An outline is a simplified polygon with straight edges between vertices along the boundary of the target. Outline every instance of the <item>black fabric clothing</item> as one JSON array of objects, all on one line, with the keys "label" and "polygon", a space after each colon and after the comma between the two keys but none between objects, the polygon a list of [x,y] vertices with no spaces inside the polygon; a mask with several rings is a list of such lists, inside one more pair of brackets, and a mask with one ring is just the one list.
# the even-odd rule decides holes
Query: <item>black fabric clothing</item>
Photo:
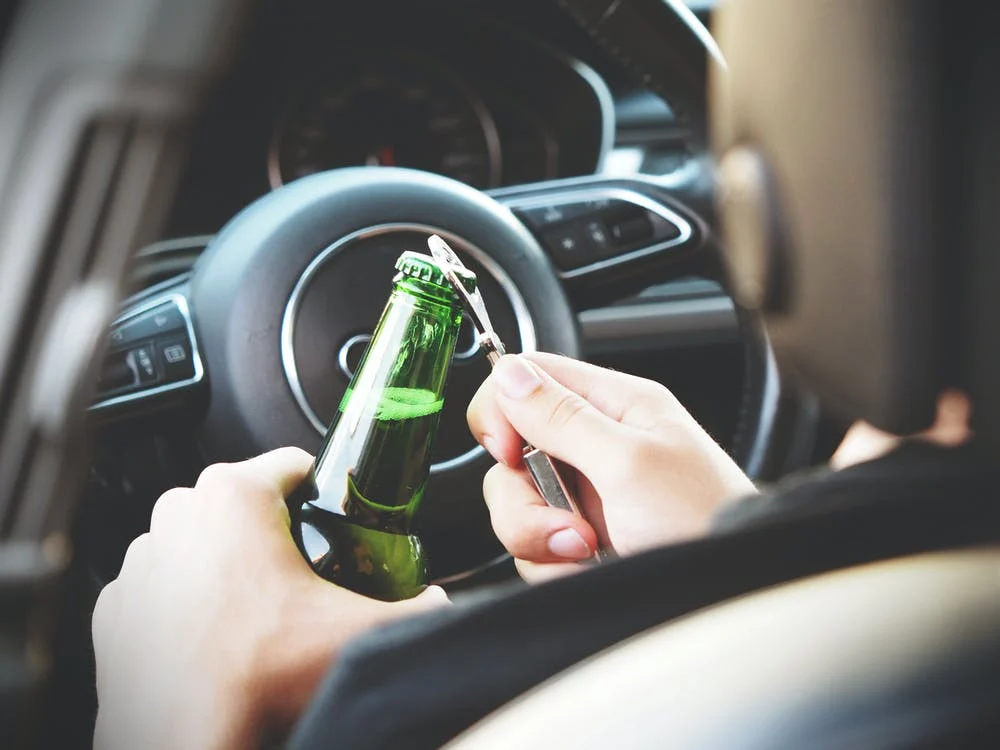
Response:
[{"label": "black fabric clothing", "polygon": [[771,585],[859,564],[927,551],[991,544],[1000,540],[999,468],[974,444],[951,450],[911,441],[881,459],[837,472],[792,478],[765,495],[737,502],[717,517],[712,534],[703,539],[656,550],[594,568],[580,574],[541,585],[519,588],[503,598],[475,606],[454,608],[373,631],[349,645],[324,680],[290,742],[295,750],[436,748],[506,702],[580,660],[644,630],[712,604]]}]

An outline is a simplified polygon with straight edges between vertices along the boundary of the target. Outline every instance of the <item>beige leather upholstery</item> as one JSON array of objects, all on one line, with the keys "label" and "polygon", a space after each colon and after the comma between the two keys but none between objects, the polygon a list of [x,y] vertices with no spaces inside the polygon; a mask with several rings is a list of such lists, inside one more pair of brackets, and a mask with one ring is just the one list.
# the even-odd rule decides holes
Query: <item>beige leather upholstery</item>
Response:
[{"label": "beige leather upholstery", "polygon": [[943,690],[958,664],[963,679],[981,667],[994,668],[1000,639],[1000,551],[973,551],[919,556],[832,573],[757,593],[695,614],[633,638],[561,674],[479,723],[447,746],[451,750],[491,749],[793,747],[831,733],[849,738],[874,710],[893,713],[903,699],[940,684]]}]

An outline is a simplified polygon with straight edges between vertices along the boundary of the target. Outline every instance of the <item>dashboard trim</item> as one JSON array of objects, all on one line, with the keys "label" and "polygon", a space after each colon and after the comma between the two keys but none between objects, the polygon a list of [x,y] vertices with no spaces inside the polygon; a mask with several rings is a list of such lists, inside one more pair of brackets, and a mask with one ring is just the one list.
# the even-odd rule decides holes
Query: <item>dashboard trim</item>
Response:
[{"label": "dashboard trim", "polygon": [[614,99],[609,87],[602,77],[590,66],[578,59],[552,49],[547,49],[553,56],[559,58],[576,72],[593,90],[601,111],[602,127],[602,140],[595,167],[595,173],[600,173],[604,171],[606,159],[614,147],[616,131],[616,116]]},{"label": "dashboard trim", "polygon": [[150,297],[137,306],[119,315],[110,326],[112,328],[163,304],[172,302],[176,305],[185,323],[185,330],[191,343],[192,362],[194,374],[191,378],[101,400],[88,407],[88,411],[96,411],[124,404],[152,398],[163,394],[197,385],[204,379],[204,368],[187,299],[179,290],[175,290]]},{"label": "dashboard trim", "polygon": [[725,342],[738,340],[738,322],[732,300],[722,294],[702,298],[653,302],[639,302],[584,311],[578,315],[585,347],[588,354],[618,352],[627,349],[629,342],[635,348],[643,348],[652,345],[671,346],[670,338],[695,338],[709,342]]},{"label": "dashboard trim", "polygon": [[620,200],[650,211],[675,226],[679,232],[678,237],[569,270],[559,270],[559,276],[563,279],[574,279],[619,266],[641,258],[650,256],[674,247],[682,246],[692,238],[694,233],[690,222],[665,206],[638,192],[624,187],[597,185],[585,188],[569,189],[526,196],[522,198],[497,198],[510,209],[523,209],[535,207],[555,206],[583,201],[608,200]]},{"label": "dashboard trim", "polygon": [[[594,170],[595,175],[603,171],[606,158],[614,147],[617,132],[617,117],[614,96],[606,81],[595,69],[580,59],[535,36],[503,22],[492,19],[487,23],[501,33],[521,42],[531,46],[557,60],[573,71],[586,83],[590,86],[597,101],[601,116],[602,137]],[[514,188],[520,186],[504,186]]]}]

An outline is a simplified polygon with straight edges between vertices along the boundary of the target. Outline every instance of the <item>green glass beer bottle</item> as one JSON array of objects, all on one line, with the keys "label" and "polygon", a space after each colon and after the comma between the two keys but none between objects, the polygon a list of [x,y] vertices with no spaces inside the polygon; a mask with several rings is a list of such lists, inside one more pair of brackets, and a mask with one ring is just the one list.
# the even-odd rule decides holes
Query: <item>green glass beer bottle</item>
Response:
[{"label": "green glass beer bottle", "polygon": [[[427,566],[420,541],[410,527],[423,495],[429,474],[431,450],[438,426],[448,373],[463,314],[456,293],[436,263],[428,256],[406,251],[398,258],[392,292],[369,344],[343,398],[307,479],[288,498],[294,539],[313,569],[323,578],[368,596],[388,601],[413,597],[427,586]],[[469,272],[461,280],[474,288],[476,277]]]}]

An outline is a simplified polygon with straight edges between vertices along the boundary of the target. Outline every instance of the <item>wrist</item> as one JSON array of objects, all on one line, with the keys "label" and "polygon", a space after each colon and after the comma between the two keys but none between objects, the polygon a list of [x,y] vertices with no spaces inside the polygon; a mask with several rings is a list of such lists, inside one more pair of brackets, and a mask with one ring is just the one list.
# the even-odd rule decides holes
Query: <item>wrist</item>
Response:
[{"label": "wrist", "polygon": [[310,579],[294,590],[290,590],[281,605],[276,607],[270,630],[261,641],[256,669],[248,686],[249,694],[258,696],[262,727],[271,731],[282,732],[293,723],[308,703],[320,681],[349,641],[375,627],[449,602],[441,588],[432,587],[414,599],[397,602],[385,602],[367,598],[310,575]]}]

